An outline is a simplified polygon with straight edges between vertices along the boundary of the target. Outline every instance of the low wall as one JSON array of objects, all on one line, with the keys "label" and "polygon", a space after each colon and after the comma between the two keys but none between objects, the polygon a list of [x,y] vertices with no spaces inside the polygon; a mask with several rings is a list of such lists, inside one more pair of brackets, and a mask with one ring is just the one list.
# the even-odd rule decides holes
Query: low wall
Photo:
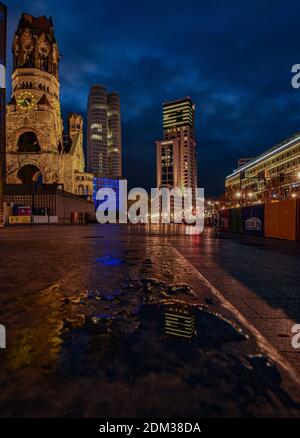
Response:
[{"label": "low wall", "polygon": [[266,204],[265,213],[265,220],[266,224],[265,235],[266,237],[270,237],[288,240],[296,240],[297,220],[297,200],[293,199],[287,199],[279,202]]},{"label": "low wall", "polygon": [[[19,193],[14,189],[11,194],[8,186],[5,191],[4,201],[7,203],[16,204],[22,206],[29,207],[33,209],[42,208],[47,209],[47,215],[52,216],[58,216],[59,223],[66,224],[71,223],[71,213],[77,212],[78,213],[82,213],[86,215],[91,219],[95,219],[95,210],[93,202],[87,200],[67,192],[60,191],[56,191],[56,193],[25,193],[20,189]],[[9,206],[6,211],[10,211]]]},{"label": "low wall", "polygon": [[264,205],[254,205],[245,207],[221,210],[219,213],[219,219],[220,229],[224,231],[229,231],[238,233],[242,233],[258,235],[264,235]]},{"label": "low wall", "polygon": [[230,209],[229,212],[229,231],[241,233],[243,230],[242,213],[242,209],[240,208],[236,208],[234,209]]},{"label": "low wall", "polygon": [[243,227],[243,232],[246,234],[261,235],[263,236],[265,232],[265,206],[260,204],[245,207],[242,209]]},{"label": "low wall", "polygon": [[300,199],[287,199],[276,202],[243,207],[223,210],[219,211],[219,221],[221,230],[262,236],[287,240],[296,240],[300,241]]}]

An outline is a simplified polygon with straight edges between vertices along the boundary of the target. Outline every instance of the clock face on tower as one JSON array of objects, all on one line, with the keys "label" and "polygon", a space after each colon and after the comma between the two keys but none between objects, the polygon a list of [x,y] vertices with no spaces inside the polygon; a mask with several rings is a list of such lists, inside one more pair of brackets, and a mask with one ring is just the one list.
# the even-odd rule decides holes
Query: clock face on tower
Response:
[{"label": "clock face on tower", "polygon": [[35,103],[34,97],[31,93],[27,92],[21,92],[17,97],[17,103],[20,109],[27,110],[32,109]]}]

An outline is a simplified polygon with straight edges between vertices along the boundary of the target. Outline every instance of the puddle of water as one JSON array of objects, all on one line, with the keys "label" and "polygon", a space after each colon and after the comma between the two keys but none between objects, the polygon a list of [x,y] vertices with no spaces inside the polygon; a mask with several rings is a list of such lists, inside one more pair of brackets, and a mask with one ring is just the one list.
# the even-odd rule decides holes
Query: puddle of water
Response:
[{"label": "puddle of water", "polygon": [[[246,340],[245,335],[225,320],[216,315],[194,306],[188,306],[180,304],[145,304],[140,306],[130,307],[130,301],[126,301],[124,309],[113,308],[111,313],[105,313],[97,311],[88,316],[83,325],[65,332],[61,365],[60,372],[66,375],[98,375],[100,369],[102,374],[108,374],[114,367],[116,379],[123,378],[116,371],[122,363],[122,373],[138,378],[149,372],[162,372],[174,367],[174,371],[184,365],[193,358],[200,357],[206,352],[232,342],[240,342]],[[77,352],[84,346],[81,356],[77,356]],[[72,357],[75,353],[76,362]],[[172,326],[170,331],[170,319]]]},{"label": "puddle of water", "polygon": [[97,258],[96,261],[98,263],[100,263],[106,266],[118,266],[124,263],[124,260],[123,260],[119,258],[108,255],[104,256],[100,258]]},{"label": "puddle of water", "polygon": [[58,289],[55,303],[56,317],[62,319],[63,326],[59,325],[55,335],[59,340],[52,360],[38,369],[37,364],[23,363],[23,367],[10,377],[13,381],[3,387],[0,408],[4,415],[11,414],[8,401],[19,399],[21,389],[28,399],[18,409],[18,415],[90,415],[99,416],[99,405],[103,416],[117,416],[118,412],[126,416],[168,416],[172,415],[201,416],[229,415],[244,416],[262,415],[266,412],[271,415],[299,408],[281,388],[281,377],[279,371],[262,355],[249,355],[248,338],[242,330],[219,314],[210,312],[206,305],[198,302],[195,292],[188,284],[169,284],[154,278],[132,278],[128,277],[120,289],[88,290],[69,298],[61,297],[59,306]]}]

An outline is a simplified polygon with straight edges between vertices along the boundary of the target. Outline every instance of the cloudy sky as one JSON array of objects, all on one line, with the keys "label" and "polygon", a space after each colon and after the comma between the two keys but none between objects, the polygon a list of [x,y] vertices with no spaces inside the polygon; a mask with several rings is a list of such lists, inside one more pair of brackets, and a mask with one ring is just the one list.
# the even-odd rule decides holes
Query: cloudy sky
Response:
[{"label": "cloudy sky", "polygon": [[110,91],[115,90],[121,94],[124,157],[124,174],[128,177],[130,185],[148,188],[155,185],[155,140],[162,138],[162,102],[190,95],[197,105],[196,125],[198,152],[199,184],[211,196],[222,194],[225,176],[235,168],[239,157],[254,156],[300,130],[300,91],[291,87],[291,66],[300,62],[299,1],[229,0],[171,0],[114,0],[27,0],[9,0],[9,29],[8,72],[11,73],[11,40],[21,12],[53,17],[56,36],[63,59],[60,66],[61,96],[63,115],[72,110],[86,115],[86,102],[90,84],[103,83]]}]

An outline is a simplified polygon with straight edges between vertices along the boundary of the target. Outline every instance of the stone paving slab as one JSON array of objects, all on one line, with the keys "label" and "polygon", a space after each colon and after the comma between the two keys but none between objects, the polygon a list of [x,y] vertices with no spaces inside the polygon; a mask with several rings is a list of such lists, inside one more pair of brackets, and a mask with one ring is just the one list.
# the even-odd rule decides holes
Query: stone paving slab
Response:
[{"label": "stone paving slab", "polygon": [[[269,251],[276,255],[277,247],[260,240],[258,249],[252,242],[248,246],[230,239],[215,239],[208,233],[197,239],[172,231],[150,230],[144,227],[88,226],[72,227],[8,228],[0,236],[0,301],[0,320],[8,327],[8,348],[4,353],[0,375],[0,416],[161,416],[281,416],[296,417],[300,415],[299,387],[292,372],[280,362],[277,350],[297,369],[298,354],[288,350],[288,340],[284,337],[291,321],[290,314],[281,319],[262,318],[254,302],[265,311],[279,292],[269,283],[264,297],[262,280],[257,289],[253,289],[253,265],[256,273]],[[198,333],[191,342],[183,343],[165,336],[163,323],[166,306],[175,303],[194,307],[197,314]],[[213,282],[229,301],[225,304],[210,286]],[[284,255],[293,264],[294,252],[284,248]],[[260,331],[278,350],[271,349],[260,337]],[[259,331],[251,331],[242,316],[246,316]],[[281,253],[273,259],[283,263]],[[262,268],[262,276],[267,275],[268,269]]]}]

